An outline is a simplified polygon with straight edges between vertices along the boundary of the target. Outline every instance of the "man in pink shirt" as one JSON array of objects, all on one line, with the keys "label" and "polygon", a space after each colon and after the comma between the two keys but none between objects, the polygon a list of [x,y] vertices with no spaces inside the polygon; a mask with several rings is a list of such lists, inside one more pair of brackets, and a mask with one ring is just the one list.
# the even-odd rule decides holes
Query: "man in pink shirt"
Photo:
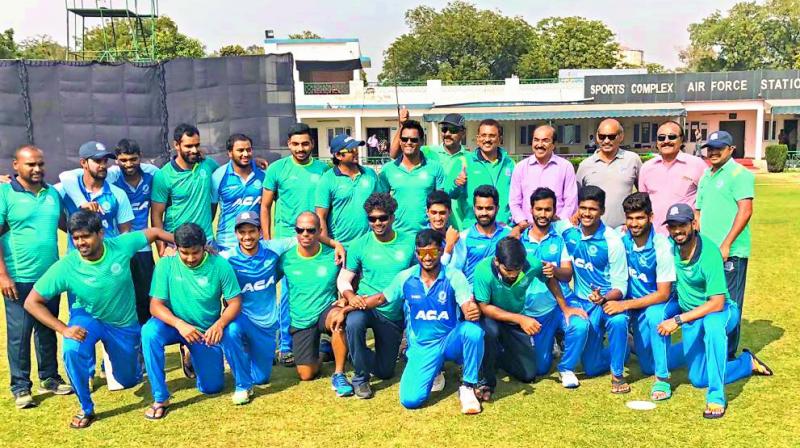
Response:
[{"label": "man in pink shirt", "polygon": [[[638,187],[638,191],[648,193],[652,203],[654,216],[666,216],[669,206],[676,203],[684,203],[695,207],[697,189],[700,179],[708,165],[700,158],[683,151],[684,145],[684,139],[683,128],[675,121],[666,121],[658,128],[656,145],[659,151],[658,155],[644,163],[640,171]],[[666,226],[661,225],[654,228],[659,233],[668,235]]]},{"label": "man in pink shirt", "polygon": [[539,187],[546,187],[556,192],[556,215],[562,219],[568,219],[577,211],[577,185],[574,168],[570,162],[565,159],[554,154],[556,135],[556,131],[552,126],[544,125],[536,128],[532,136],[532,146],[533,154],[516,165],[512,174],[509,196],[509,203],[513,222],[516,224],[515,231],[521,231],[528,227],[531,219],[530,195]]}]

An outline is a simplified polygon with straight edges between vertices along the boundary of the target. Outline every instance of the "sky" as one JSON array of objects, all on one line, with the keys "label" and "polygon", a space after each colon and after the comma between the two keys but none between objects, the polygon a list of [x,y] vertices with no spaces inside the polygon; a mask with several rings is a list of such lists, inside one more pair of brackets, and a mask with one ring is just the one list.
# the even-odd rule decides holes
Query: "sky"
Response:
[{"label": "sky", "polygon": [[[367,70],[369,80],[375,80],[381,68],[382,54],[395,38],[409,30],[404,20],[405,11],[423,3],[438,9],[448,2],[441,0],[398,2],[394,1],[300,0],[294,2],[254,0],[160,0],[158,13],[174,18],[180,31],[203,42],[208,52],[230,44],[250,45],[263,43],[265,29],[273,29],[277,38],[305,30],[311,30],[324,37],[348,38],[357,37],[360,41],[362,54],[371,58],[373,68]],[[508,16],[520,16],[533,25],[543,18],[555,16],[579,16],[605,22],[614,33],[622,46],[644,50],[645,61],[659,63],[669,68],[680,66],[678,51],[689,44],[688,25],[701,20],[716,10],[727,11],[737,0],[614,0],[603,2],[595,0],[503,0],[473,0],[479,8],[498,10]],[[0,20],[0,30],[14,28],[17,42],[29,37],[47,33],[62,44],[66,42],[66,11],[63,0],[4,0]],[[98,0],[101,5],[124,9],[126,0]],[[97,0],[66,0],[71,5],[75,2],[92,8]],[[140,12],[147,12],[150,1],[138,0]]]}]

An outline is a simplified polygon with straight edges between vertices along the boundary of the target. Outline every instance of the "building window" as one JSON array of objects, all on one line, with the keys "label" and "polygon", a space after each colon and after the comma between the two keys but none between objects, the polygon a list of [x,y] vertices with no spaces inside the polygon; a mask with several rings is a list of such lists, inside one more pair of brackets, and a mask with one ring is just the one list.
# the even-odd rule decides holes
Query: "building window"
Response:
[{"label": "building window", "polygon": [[532,135],[537,126],[535,125],[520,125],[520,144],[527,145],[532,144]]},{"label": "building window", "polygon": [[581,143],[581,125],[567,124],[565,125],[559,125],[557,128],[557,142],[564,144],[577,144]]},{"label": "building window", "polygon": [[689,142],[696,142],[697,140],[695,133],[696,129],[700,131],[700,140],[704,141],[707,140],[708,130],[708,123],[704,121],[693,121],[689,122],[688,139]]},{"label": "building window", "polygon": [[777,122],[772,120],[772,126],[771,139],[770,136],[770,124],[769,120],[764,122],[763,136],[763,140],[776,140],[777,132],[776,130],[777,126]]}]

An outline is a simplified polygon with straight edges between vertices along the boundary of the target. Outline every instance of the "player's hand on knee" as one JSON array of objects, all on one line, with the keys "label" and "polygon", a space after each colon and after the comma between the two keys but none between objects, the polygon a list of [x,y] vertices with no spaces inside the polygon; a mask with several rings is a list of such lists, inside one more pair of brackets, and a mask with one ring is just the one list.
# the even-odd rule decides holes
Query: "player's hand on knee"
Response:
[{"label": "player's hand on knee", "polygon": [[79,326],[75,325],[76,326],[70,326],[65,329],[62,333],[63,337],[72,339],[81,342],[85,340],[87,333],[85,329]]}]

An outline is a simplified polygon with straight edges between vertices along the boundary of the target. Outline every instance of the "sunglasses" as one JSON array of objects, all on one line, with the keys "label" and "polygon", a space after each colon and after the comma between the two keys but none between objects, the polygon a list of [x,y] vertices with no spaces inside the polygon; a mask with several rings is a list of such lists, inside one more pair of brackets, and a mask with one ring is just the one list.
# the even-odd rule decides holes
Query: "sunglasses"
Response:
[{"label": "sunglasses", "polygon": [[339,152],[337,153],[341,155],[346,155],[348,154],[357,152],[357,150],[355,149],[345,149],[337,151]]},{"label": "sunglasses", "polygon": [[427,256],[434,258],[438,257],[440,250],[437,248],[418,248],[417,247],[416,252],[419,258],[423,259]]},{"label": "sunglasses", "polygon": [[617,138],[618,134],[614,133],[616,134],[597,134],[597,141],[601,142],[606,140],[607,139],[611,141],[613,141]]},{"label": "sunglasses", "polygon": [[378,215],[376,216],[368,216],[368,220],[370,223],[379,222],[388,222],[390,216],[386,215]]},{"label": "sunglasses", "polygon": [[462,131],[462,128],[455,126],[442,126],[441,128],[441,132],[443,133],[456,134]]},{"label": "sunglasses", "polygon": [[312,235],[316,234],[317,230],[316,228],[309,228],[295,227],[295,233],[299,235],[305,233]]},{"label": "sunglasses", "polygon": [[657,141],[662,142],[667,140],[672,141],[676,141],[679,137],[679,135],[675,134],[661,134],[657,135]]},{"label": "sunglasses", "polygon": [[420,139],[417,137],[400,137],[400,140],[405,143],[410,142],[415,143],[419,143]]}]

